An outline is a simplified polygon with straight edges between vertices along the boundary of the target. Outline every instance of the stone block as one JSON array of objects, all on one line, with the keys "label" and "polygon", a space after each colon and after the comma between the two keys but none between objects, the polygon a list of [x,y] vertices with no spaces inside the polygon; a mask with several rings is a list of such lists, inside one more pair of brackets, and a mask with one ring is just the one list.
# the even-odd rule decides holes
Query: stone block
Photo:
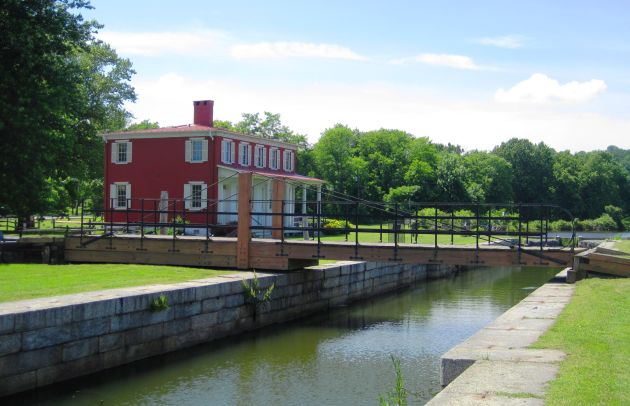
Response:
[{"label": "stone block", "polygon": [[156,298],[160,296],[160,293],[153,293],[149,294],[139,294],[125,297],[121,298],[121,313],[130,313],[142,311],[149,310],[151,302]]},{"label": "stone block", "polygon": [[274,281],[276,288],[276,289],[285,286],[289,284],[289,274],[279,274],[275,276],[275,281]]},{"label": "stone block", "polygon": [[339,283],[340,279],[337,275],[337,277],[334,277],[326,278],[323,283],[323,287],[324,289],[328,289],[333,288],[339,286],[340,282]]},{"label": "stone block", "polygon": [[2,334],[6,334],[11,333],[14,331],[15,321],[15,316],[12,314],[7,314],[3,315],[0,315],[0,335]]},{"label": "stone block", "polygon": [[350,275],[341,275],[339,279],[339,285],[348,285],[350,281]]},{"label": "stone block", "polygon": [[336,266],[338,267],[328,268],[324,270],[324,276],[325,282],[324,282],[325,284],[327,280],[335,278],[340,276],[340,267]]},{"label": "stone block", "polygon": [[68,324],[72,321],[73,311],[73,306],[65,306],[61,307],[38,310],[15,314],[15,331],[17,332],[34,330],[54,326],[59,326]]},{"label": "stone block", "polygon": [[14,353],[19,351],[21,347],[21,334],[19,333],[0,335],[0,357],[9,354]]},{"label": "stone block", "polygon": [[62,350],[62,361],[65,362],[76,360],[80,358],[83,358],[98,352],[99,344],[99,337],[95,337],[71,342],[63,345]]},{"label": "stone block", "polygon": [[109,333],[111,321],[110,316],[101,318],[86,320],[78,322],[72,324],[72,331],[74,339],[80,339],[89,337],[98,336]]},{"label": "stone block", "polygon": [[109,368],[121,365],[126,363],[125,354],[125,348],[121,347],[114,350],[107,351],[100,354],[102,364],[104,368]]},{"label": "stone block", "polygon": [[159,339],[163,336],[163,323],[141,327],[124,332],[124,342],[125,346],[128,346],[142,343],[149,342]]},{"label": "stone block", "polygon": [[[243,289],[243,284],[242,280],[236,280],[232,281],[222,282],[220,285],[220,296],[227,296],[242,292],[244,288]],[[259,277],[259,282],[261,279]]]},{"label": "stone block", "polygon": [[116,349],[123,347],[124,343],[124,333],[113,333],[109,334],[103,335],[99,337],[99,352],[109,352]]},{"label": "stone block", "polygon": [[221,283],[214,283],[208,285],[202,286],[195,289],[195,300],[200,301],[207,299],[215,298],[221,294]]},{"label": "stone block", "polygon": [[10,354],[0,359],[0,382],[7,376],[35,370],[43,367],[61,362],[61,347],[59,346],[52,347],[41,349]]},{"label": "stone block", "polygon": [[37,370],[37,386],[43,386],[83,375],[95,372],[103,368],[102,360],[100,354],[96,354],[90,356],[67,362],[55,365],[47,366]]},{"label": "stone block", "polygon": [[218,320],[219,324],[221,324],[234,321],[238,318],[238,308],[224,308],[224,309],[218,312]]},{"label": "stone block", "polygon": [[23,391],[34,388],[37,384],[37,376],[36,371],[31,371],[25,373],[8,376],[0,379],[0,397]]},{"label": "stone block", "polygon": [[225,298],[223,297],[213,297],[215,298],[210,298],[202,301],[202,308],[201,312],[204,313],[211,313],[223,308],[225,305]]},{"label": "stone block", "polygon": [[179,304],[173,307],[173,319],[187,318],[201,313],[201,302],[193,302],[189,303]]},{"label": "stone block", "polygon": [[191,287],[187,288],[181,288],[165,292],[165,294],[169,299],[169,305],[175,305],[179,304],[190,303],[196,301],[197,291],[198,287]]},{"label": "stone block", "polygon": [[244,293],[238,293],[240,294],[236,294],[225,297],[225,307],[229,308],[236,307],[243,305],[245,301],[244,297]]},{"label": "stone block", "polygon": [[121,312],[121,300],[117,298],[118,299],[112,299],[100,301],[89,302],[78,304],[72,307],[73,316],[72,317],[73,321],[81,321],[89,319],[105,317],[111,316]]},{"label": "stone block", "polygon": [[130,345],[125,347],[125,356],[126,360],[137,360],[160,354],[163,352],[164,344],[163,340],[159,339],[154,341],[141,343],[141,344]]},{"label": "stone block", "polygon": [[178,319],[170,321],[164,323],[163,332],[164,336],[167,337],[182,334],[192,329],[192,318],[184,318],[182,319]]},{"label": "stone block", "polygon": [[27,351],[52,346],[71,341],[75,339],[74,331],[71,325],[65,325],[58,327],[51,327],[25,332],[22,337],[22,349]]},{"label": "stone block", "polygon": [[214,312],[212,313],[206,313],[194,316],[191,319],[191,326],[192,330],[198,330],[205,329],[216,326],[218,322],[218,312]]}]

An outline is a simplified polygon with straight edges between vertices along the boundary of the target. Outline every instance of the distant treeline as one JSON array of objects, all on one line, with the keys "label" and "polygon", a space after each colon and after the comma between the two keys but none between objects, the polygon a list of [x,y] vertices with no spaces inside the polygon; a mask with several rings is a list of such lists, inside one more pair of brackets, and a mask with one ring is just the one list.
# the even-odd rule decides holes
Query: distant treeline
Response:
[{"label": "distant treeline", "polygon": [[[382,129],[374,131],[362,132],[343,125],[337,125],[324,131],[317,143],[303,148],[299,155],[298,169],[301,173],[325,179],[335,191],[373,201],[394,202],[433,202],[512,203],[552,203],[567,209],[575,218],[592,220],[581,221],[578,226],[584,229],[615,229],[630,228],[630,151],[611,146],[605,151],[580,152],[556,151],[543,143],[535,144],[525,139],[512,139],[499,145],[491,151],[464,151],[458,146],[437,144],[424,137],[418,138],[404,131]],[[555,228],[563,228],[564,224],[554,224]]]}]

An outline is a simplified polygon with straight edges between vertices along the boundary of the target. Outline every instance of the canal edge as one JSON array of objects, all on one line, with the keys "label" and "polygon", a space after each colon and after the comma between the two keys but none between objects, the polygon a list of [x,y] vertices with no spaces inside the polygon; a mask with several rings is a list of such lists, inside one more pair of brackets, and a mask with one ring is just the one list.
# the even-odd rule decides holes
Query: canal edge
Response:
[{"label": "canal edge", "polygon": [[560,272],[550,281],[546,283],[471,337],[448,351],[441,357],[440,372],[443,390],[426,404],[430,406],[460,404],[513,404],[542,405],[547,384],[557,376],[559,364],[567,354],[557,350],[527,348],[532,344],[555,323],[556,319],[571,299],[575,290],[575,285],[566,283],[567,273],[570,267]]}]

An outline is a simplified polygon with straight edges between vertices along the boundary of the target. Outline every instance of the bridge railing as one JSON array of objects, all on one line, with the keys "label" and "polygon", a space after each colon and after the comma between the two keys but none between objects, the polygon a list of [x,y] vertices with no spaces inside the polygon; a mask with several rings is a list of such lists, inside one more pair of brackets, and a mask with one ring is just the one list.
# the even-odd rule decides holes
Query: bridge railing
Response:
[{"label": "bridge railing", "polygon": [[549,238],[551,221],[561,219],[573,222],[570,213],[555,205],[545,204],[490,204],[426,202],[380,203],[357,200],[326,201],[268,200],[251,200],[252,207],[283,207],[280,212],[252,211],[252,217],[281,219],[274,221],[266,221],[262,224],[251,224],[252,233],[275,235],[283,241],[299,234],[306,239],[317,240],[318,244],[324,241],[344,241],[353,242],[357,245],[368,242],[390,243],[431,244],[436,248],[446,244],[474,244],[477,249],[482,244],[501,245],[515,247],[535,246],[541,249],[546,246],[567,246],[573,249],[576,245],[574,228],[569,239]]}]

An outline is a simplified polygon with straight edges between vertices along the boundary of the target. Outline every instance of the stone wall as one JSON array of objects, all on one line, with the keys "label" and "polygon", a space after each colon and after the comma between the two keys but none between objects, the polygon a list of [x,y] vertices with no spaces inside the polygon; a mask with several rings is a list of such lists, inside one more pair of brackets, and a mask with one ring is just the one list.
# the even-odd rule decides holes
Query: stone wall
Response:
[{"label": "stone wall", "polygon": [[[272,300],[259,308],[254,322],[252,305],[244,303],[243,280],[253,278],[251,273],[243,273],[184,283],[127,288],[0,304],[0,397],[132,362],[136,360],[181,349],[197,344],[326,310],[331,307],[405,287],[426,279],[442,277],[455,272],[455,268],[436,265],[417,265],[382,263],[345,262],[325,267],[315,267],[295,272],[280,274],[258,274],[261,289],[275,284]],[[157,311],[150,310],[151,302],[161,295],[167,296],[168,309]]]}]

